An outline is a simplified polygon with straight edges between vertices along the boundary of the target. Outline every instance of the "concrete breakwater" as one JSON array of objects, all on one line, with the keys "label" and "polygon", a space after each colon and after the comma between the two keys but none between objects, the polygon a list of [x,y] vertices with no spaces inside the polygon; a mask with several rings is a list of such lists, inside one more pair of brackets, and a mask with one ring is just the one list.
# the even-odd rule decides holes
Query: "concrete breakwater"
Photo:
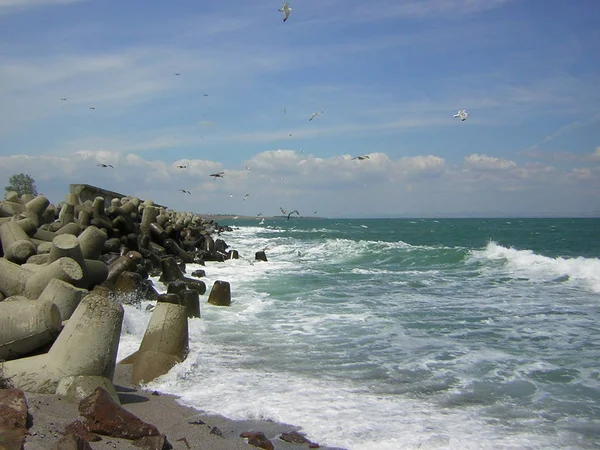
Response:
[{"label": "concrete breakwater", "polygon": [[[53,206],[43,194],[36,197],[9,192],[0,204],[0,376],[15,388],[27,392],[56,395],[71,401],[81,401],[103,389],[117,405],[119,398],[112,383],[116,364],[132,364],[132,384],[146,383],[167,372],[176,364],[186,358],[188,351],[188,318],[200,316],[199,301],[208,289],[201,279],[185,276],[185,264],[192,263],[204,265],[204,261],[221,261],[239,256],[217,235],[230,229],[196,214],[173,212],[148,200],[125,196],[112,196],[110,203],[100,196],[83,199],[74,191],[66,195],[65,201]],[[144,298],[157,301],[139,350],[118,363],[116,359],[124,312],[122,304]],[[216,306],[227,306],[231,303],[229,284],[225,281],[216,281],[207,301]],[[148,276],[157,276],[169,287],[166,294],[158,294]]]}]

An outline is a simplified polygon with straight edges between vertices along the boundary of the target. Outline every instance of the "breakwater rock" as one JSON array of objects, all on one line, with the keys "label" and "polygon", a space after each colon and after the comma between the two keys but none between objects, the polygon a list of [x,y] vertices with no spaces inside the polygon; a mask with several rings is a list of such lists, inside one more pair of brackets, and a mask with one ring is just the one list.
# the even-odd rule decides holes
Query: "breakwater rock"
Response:
[{"label": "breakwater rock", "polygon": [[[146,383],[167,372],[188,355],[188,319],[200,317],[199,297],[207,292],[206,284],[201,279],[185,276],[185,263],[203,264],[207,261],[222,261],[239,256],[221,239],[212,237],[230,229],[196,214],[175,212],[151,202],[107,191],[109,199],[92,193],[103,193],[99,188],[76,186],[60,204],[54,205],[44,196],[19,195],[10,191],[0,205],[0,376],[14,387],[28,392],[56,395],[76,402],[102,388],[118,405],[119,399],[112,385],[124,312],[122,303],[138,303],[143,299],[156,301],[149,324],[138,351],[123,360],[122,364],[132,364],[132,383]],[[149,276],[158,277],[168,288],[168,293],[158,295]],[[221,306],[230,304],[230,294],[228,288],[222,295]]]}]

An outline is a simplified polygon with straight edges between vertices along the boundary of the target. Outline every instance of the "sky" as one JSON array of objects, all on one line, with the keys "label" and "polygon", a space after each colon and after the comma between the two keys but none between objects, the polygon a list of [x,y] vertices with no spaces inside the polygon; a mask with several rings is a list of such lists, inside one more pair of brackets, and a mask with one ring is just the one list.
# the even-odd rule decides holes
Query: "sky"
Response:
[{"label": "sky", "polygon": [[[5,187],[11,175],[25,172],[35,179],[37,188],[55,204],[63,201],[71,183],[86,183],[166,205],[173,210],[209,214],[278,215],[280,207],[322,217],[411,217],[600,216],[600,0],[291,0],[291,17],[284,23],[281,0],[170,0],[0,0],[0,182]],[[470,114],[464,122],[452,115],[462,108]],[[222,171],[225,176],[216,179],[209,174]]]}]

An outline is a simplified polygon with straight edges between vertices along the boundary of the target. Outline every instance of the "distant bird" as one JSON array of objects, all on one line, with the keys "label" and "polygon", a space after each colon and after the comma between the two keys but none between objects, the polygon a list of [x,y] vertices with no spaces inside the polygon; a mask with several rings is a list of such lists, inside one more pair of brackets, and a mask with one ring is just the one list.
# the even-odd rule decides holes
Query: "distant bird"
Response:
[{"label": "distant bird", "polygon": [[177,190],[183,193],[187,193],[185,194],[191,195],[191,192],[187,190],[183,189],[179,189]]},{"label": "distant bird", "polygon": [[288,222],[290,220],[290,216],[294,213],[295,213],[299,216],[300,215],[298,211],[299,210],[293,210],[295,211],[290,211],[292,212],[288,213],[287,218]]},{"label": "distant bird", "polygon": [[178,165],[177,168],[182,169],[184,169],[188,167],[185,165]]},{"label": "distant bird", "polygon": [[250,166],[245,166],[245,169],[249,171],[251,168]]},{"label": "distant bird", "polygon": [[459,110],[454,116],[453,114],[453,118],[460,118],[463,122],[467,119],[468,115],[468,113],[463,109],[464,110]]},{"label": "distant bird", "polygon": [[93,107],[88,108],[91,110],[95,110],[97,108]]},{"label": "distant bird", "polygon": [[222,170],[221,172],[210,174],[211,177],[214,177],[214,179],[218,178],[220,178],[218,177],[223,178],[224,174],[224,173]]},{"label": "distant bird", "polygon": [[246,193],[243,198],[242,201],[246,201],[244,200],[249,197],[249,194]]},{"label": "distant bird", "polygon": [[317,210],[316,209],[313,213],[313,214],[317,214]]},{"label": "distant bird", "polygon": [[353,157],[352,160],[360,160],[369,159],[369,156],[367,155],[360,155],[362,156]]},{"label": "distant bird", "polygon": [[207,97],[210,95],[205,93],[203,94],[206,98]]},{"label": "distant bird", "polygon": [[314,113],[310,116],[309,121],[311,121],[316,117],[323,113],[323,111],[318,111]]},{"label": "distant bird", "polygon": [[282,7],[277,11],[284,13],[283,23],[284,22],[286,22],[289,17],[292,10],[292,9],[289,4],[289,2],[285,2]]},{"label": "distant bird", "polygon": [[263,215],[263,213],[261,212],[257,214],[257,217],[259,217]]},{"label": "distant bird", "polygon": [[288,213],[281,207],[280,206],[280,210],[283,215],[285,215]]},{"label": "distant bird", "polygon": [[61,101],[67,101],[67,98],[61,98]]},{"label": "distant bird", "polygon": [[99,164],[96,166],[106,168],[111,167],[109,168],[114,168],[114,166],[110,164],[105,164],[101,163],[103,164]]},{"label": "distant bird", "polygon": [[181,74],[177,72],[173,75],[178,76]]}]

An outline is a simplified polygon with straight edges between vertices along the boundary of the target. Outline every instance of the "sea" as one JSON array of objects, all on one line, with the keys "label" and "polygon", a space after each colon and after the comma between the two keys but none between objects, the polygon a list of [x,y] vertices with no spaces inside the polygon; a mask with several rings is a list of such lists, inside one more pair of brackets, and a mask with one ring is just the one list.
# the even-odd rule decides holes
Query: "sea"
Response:
[{"label": "sea", "polygon": [[[149,388],[180,396],[182,403],[236,420],[265,419],[296,425],[309,439],[324,445],[352,450],[447,449],[600,449],[600,219],[526,219],[292,219],[230,220],[220,223],[234,228],[220,236],[233,249],[239,251],[240,259],[187,266],[187,273],[203,268],[208,291],[201,299],[201,318],[189,319],[190,353],[185,361],[150,384]],[[119,357],[136,351],[152,313],[142,307],[126,306]],[[216,279],[231,283],[232,306],[220,308],[207,303],[208,293]],[[254,261],[255,252],[264,249],[269,261]],[[158,292],[166,292],[165,286],[153,278]]]}]

